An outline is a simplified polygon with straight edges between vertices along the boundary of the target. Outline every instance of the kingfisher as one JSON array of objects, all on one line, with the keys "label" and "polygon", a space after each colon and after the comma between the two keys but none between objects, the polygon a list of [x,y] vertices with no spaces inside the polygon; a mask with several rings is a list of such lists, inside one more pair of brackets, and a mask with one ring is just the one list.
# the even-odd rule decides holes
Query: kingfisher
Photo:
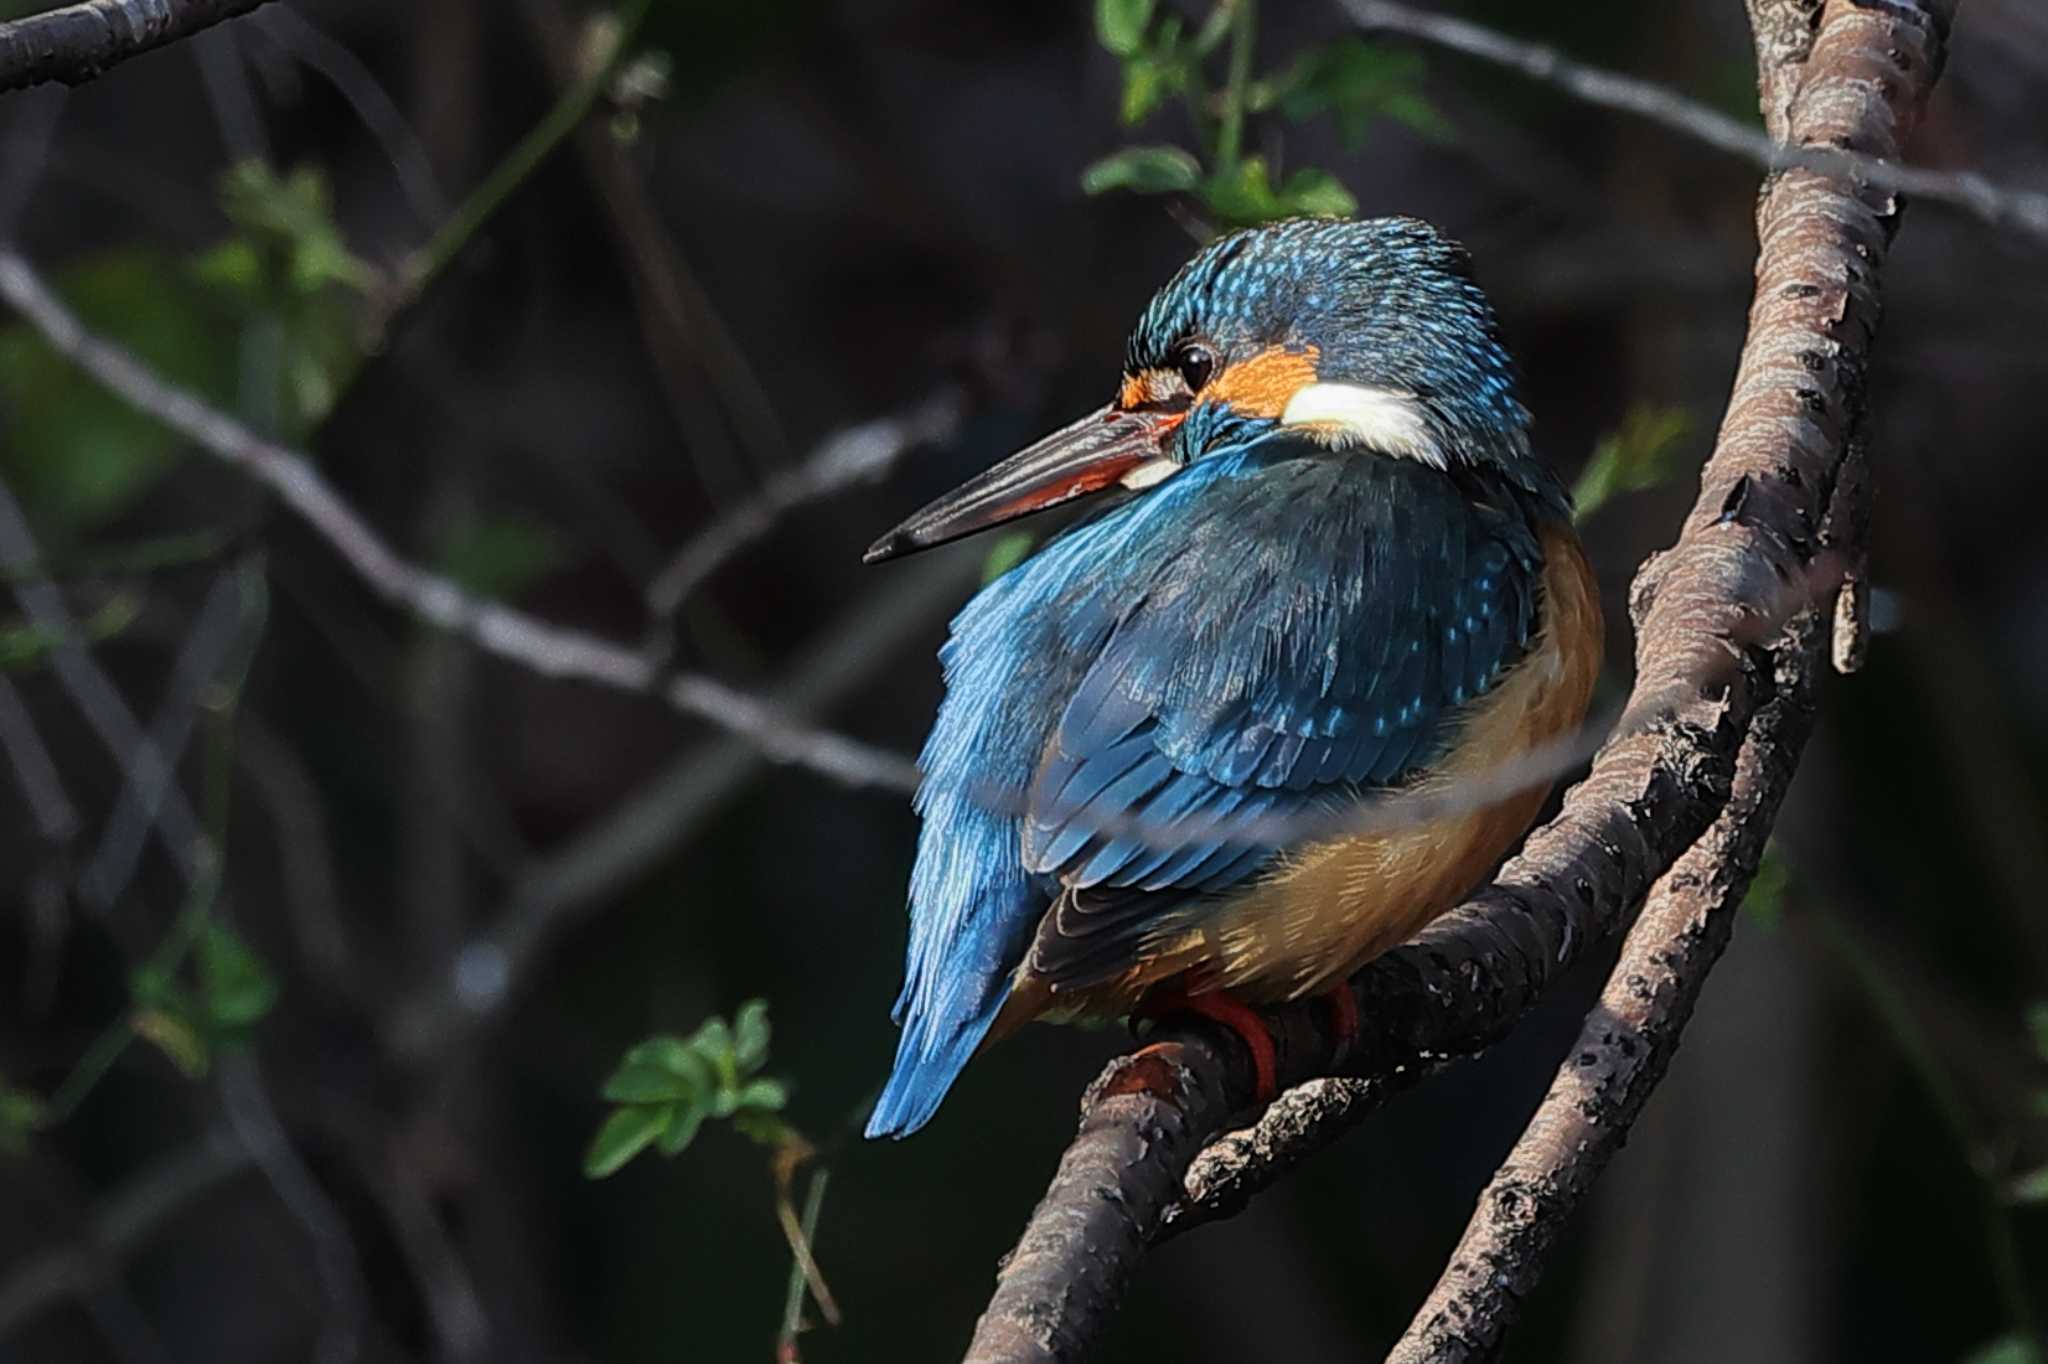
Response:
[{"label": "kingfisher", "polygon": [[[904,1136],[925,1125],[973,1054],[1024,1024],[1189,1010],[1231,1025],[1250,1047],[1260,1100],[1274,1097],[1275,1045],[1251,1006],[1327,994],[1341,1039],[1359,1027],[1347,977],[1452,906],[1491,872],[1536,817],[1550,783],[1489,780],[1582,724],[1602,656],[1602,609],[1562,483],[1534,452],[1512,360],[1462,247],[1422,220],[1300,218],[1222,236],[1184,265],[1145,308],[1128,343],[1116,398],[923,508],[867,551],[868,562],[896,557],[1086,496],[1105,505],[986,586],[958,613],[941,653],[946,692],[919,761],[921,831],[909,887],[909,937],[896,1062],[867,1126],[868,1136]],[[1412,820],[1345,820],[1351,810],[1411,792],[1452,793],[1480,791]]]}]

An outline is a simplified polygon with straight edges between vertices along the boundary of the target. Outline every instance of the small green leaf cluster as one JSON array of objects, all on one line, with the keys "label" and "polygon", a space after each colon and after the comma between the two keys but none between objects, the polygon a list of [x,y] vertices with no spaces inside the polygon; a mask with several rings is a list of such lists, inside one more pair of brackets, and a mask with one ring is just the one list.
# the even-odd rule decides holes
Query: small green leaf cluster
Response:
[{"label": "small green leaf cluster", "polygon": [[1667,482],[1676,473],[1676,450],[1694,429],[1692,415],[1684,408],[1643,404],[1630,409],[1619,428],[1600,440],[1574,487],[1575,520],[1583,523],[1618,493],[1644,490]]},{"label": "small green leaf cluster", "polygon": [[380,271],[351,252],[334,217],[331,192],[324,173],[306,165],[281,176],[259,160],[238,164],[223,175],[220,190],[221,209],[236,231],[194,262],[196,275],[248,321],[268,323],[279,330],[277,358],[286,395],[291,401],[290,424],[293,430],[307,429],[327,413],[345,377],[361,359],[362,330],[357,302],[387,287]]},{"label": "small green leaf cluster", "polygon": [[[1175,144],[1127,146],[1091,164],[1081,175],[1082,188],[1092,195],[1114,190],[1151,194],[1190,194],[1219,225],[1250,225],[1294,215],[1344,216],[1356,212],[1357,202],[1336,175],[1319,167],[1300,167],[1281,177],[1263,154],[1241,154],[1246,115],[1275,114],[1294,124],[1329,114],[1347,146],[1360,147],[1377,119],[1393,119],[1432,136],[1446,136],[1449,127],[1422,94],[1423,64],[1418,56],[1386,50],[1353,35],[1302,54],[1285,68],[1260,78],[1250,75],[1253,0],[1221,0],[1191,33],[1180,14],[1162,13],[1157,0],[1098,0],[1094,19],[1098,40],[1123,66],[1121,121],[1136,127],[1176,98],[1186,103],[1204,155]],[[1212,89],[1209,68],[1229,36],[1228,70],[1220,89]]]},{"label": "small green leaf cluster", "polygon": [[184,1073],[195,1078],[208,1073],[214,1054],[223,1047],[244,1044],[277,1003],[281,989],[262,959],[237,933],[216,919],[208,919],[198,936],[190,982],[182,978],[178,964],[150,963],[136,972],[130,985],[137,1009],[132,1023],[136,1034],[156,1046]]},{"label": "small green leaf cluster", "polygon": [[603,1097],[615,1106],[590,1145],[583,1164],[586,1177],[597,1179],[612,1175],[650,1145],[671,1157],[687,1148],[707,1119],[729,1119],[739,1131],[763,1145],[785,1146],[794,1134],[779,1115],[788,1100],[788,1087],[783,1081],[758,1074],[768,1061],[770,1033],[766,1002],[756,999],[743,1004],[730,1024],[717,1015],[707,1020],[691,1036],[657,1035],[632,1047],[603,1088]]}]

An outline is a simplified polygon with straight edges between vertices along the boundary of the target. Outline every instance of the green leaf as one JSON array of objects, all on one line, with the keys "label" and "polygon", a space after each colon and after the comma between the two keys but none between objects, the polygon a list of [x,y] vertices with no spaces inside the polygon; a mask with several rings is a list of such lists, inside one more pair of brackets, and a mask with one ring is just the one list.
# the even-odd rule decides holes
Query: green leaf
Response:
[{"label": "green leaf", "polygon": [[587,1178],[600,1179],[609,1177],[664,1133],[673,1115],[669,1108],[635,1106],[618,1109],[600,1127],[585,1156],[584,1171]]},{"label": "green leaf", "polygon": [[2043,1364],[2042,1354],[2039,1349],[2022,1335],[2015,1333],[1994,1340],[1967,1357],[1963,1364]]},{"label": "green leaf", "polygon": [[1675,452],[1692,430],[1692,417],[1685,408],[1639,405],[1628,412],[1619,429],[1600,440],[1573,490],[1575,522],[1584,523],[1617,493],[1647,489],[1669,480],[1676,472]]},{"label": "green leaf", "polygon": [[1288,216],[1290,210],[1271,185],[1267,166],[1263,156],[1245,156],[1235,167],[1221,170],[1203,186],[1204,203],[1217,218],[1232,226],[1250,226]]},{"label": "green leaf", "polygon": [[1130,58],[1124,65],[1124,81],[1119,112],[1120,121],[1127,127],[1141,123],[1169,97],[1185,86],[1186,69],[1177,63],[1163,62],[1147,56]]},{"label": "green leaf", "polygon": [[1098,194],[1111,190],[1122,189],[1140,193],[1165,193],[1193,190],[1200,182],[1201,168],[1194,156],[1175,145],[1127,147],[1097,161],[1083,171],[1081,183],[1085,193]]},{"label": "green leaf", "polygon": [[734,1049],[737,1070],[742,1075],[749,1075],[760,1069],[768,1060],[771,1037],[767,1003],[757,998],[744,1002],[735,1017],[733,1025]]},{"label": "green leaf", "polygon": [[668,1068],[633,1064],[623,1066],[608,1079],[601,1092],[604,1099],[615,1104],[644,1105],[696,1100],[710,1087]]},{"label": "green leaf", "polygon": [[747,1109],[734,1114],[732,1121],[735,1130],[760,1145],[770,1147],[783,1147],[800,1138],[793,1127],[774,1113],[756,1109]]},{"label": "green leaf", "polygon": [[769,1078],[751,1080],[736,1095],[736,1109],[763,1111],[779,1111],[787,1105],[789,1095],[788,1086],[780,1080]]},{"label": "green leaf", "polygon": [[1108,51],[1120,57],[1130,58],[1143,51],[1147,32],[1155,10],[1156,0],[1097,0],[1095,11],[1095,25],[1098,41]]},{"label": "green leaf", "polygon": [[1031,552],[1035,543],[1034,533],[1027,531],[1013,531],[998,536],[991,545],[984,560],[981,577],[983,585],[987,585],[1021,563]]},{"label": "green leaf", "polygon": [[567,557],[560,540],[550,527],[526,517],[504,516],[485,521],[475,521],[459,526],[448,538],[440,557],[442,572],[479,596],[511,597],[562,565]]},{"label": "green leaf", "polygon": [[694,1139],[707,1115],[707,1107],[700,1102],[686,1105],[678,1105],[671,1109],[661,1135],[658,1148],[663,1156],[672,1157],[681,1153]]},{"label": "green leaf", "polygon": [[198,971],[209,1030],[215,1037],[242,1035],[261,1021],[273,1008],[279,996],[279,986],[260,958],[227,925],[211,920],[199,944]]},{"label": "green leaf", "polygon": [[1291,174],[1278,195],[1290,213],[1321,216],[1344,217],[1357,212],[1357,202],[1340,180],[1327,171],[1314,168],[1303,168]]},{"label": "green leaf", "polygon": [[2027,1013],[2027,1021],[2037,1053],[2044,1060],[2048,1060],[2048,1000],[2031,1004]]}]

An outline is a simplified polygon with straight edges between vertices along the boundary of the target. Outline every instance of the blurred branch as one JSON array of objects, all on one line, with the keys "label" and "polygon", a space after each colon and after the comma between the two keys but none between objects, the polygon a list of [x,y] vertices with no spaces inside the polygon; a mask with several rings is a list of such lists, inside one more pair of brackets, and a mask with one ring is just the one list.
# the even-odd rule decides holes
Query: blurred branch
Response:
[{"label": "blurred branch", "polygon": [[345,101],[382,150],[407,201],[423,223],[432,224],[447,212],[446,198],[420,139],[374,73],[349,49],[291,7],[279,5],[256,16],[254,30],[328,82]]},{"label": "blurred branch", "polygon": [[797,466],[774,477],[755,496],[727,512],[682,547],[645,590],[648,612],[658,622],[668,622],[701,583],[752,543],[769,533],[787,513],[860,483],[884,478],[906,454],[947,440],[958,430],[965,413],[965,396],[954,390],[943,390],[904,411],[846,428],[825,439],[813,454]]},{"label": "blurred branch", "polygon": [[1673,131],[1776,172],[1795,168],[1853,178],[1872,188],[1946,204],[1994,226],[2013,229],[2048,243],[2048,193],[2004,187],[1973,171],[1942,171],[1899,164],[1896,140],[1889,156],[1874,155],[1859,141],[1858,150],[1782,141],[1661,85],[1579,63],[1552,47],[1519,39],[1450,15],[1418,10],[1392,0],[1338,0],[1342,8],[1362,29],[1399,34],[1514,70],[1590,104],[1638,115]]},{"label": "blurred branch", "polygon": [[321,1189],[294,1148],[271,1103],[255,1057],[244,1049],[233,1049],[220,1056],[220,1093],[230,1128],[289,1216],[306,1235],[328,1308],[315,1356],[319,1364],[348,1364],[362,1354],[363,1323],[367,1320],[367,1293],[354,1240],[338,1208]]},{"label": "blurred branch", "polygon": [[322,985],[350,998],[360,995],[362,987],[355,950],[344,922],[333,851],[319,789],[299,757],[272,728],[246,707],[238,714],[235,759],[249,781],[253,800],[265,810],[272,823],[276,856],[284,885],[284,908],[305,969]]},{"label": "blurred branch", "polygon": [[[156,811],[156,827],[174,861],[188,874],[209,844],[194,812],[177,788],[163,752],[143,729],[129,705],[83,644],[83,636],[61,593],[49,580],[23,576],[13,584],[13,593],[31,622],[61,641],[51,650],[51,665],[59,681],[121,769],[126,783],[164,792]],[[26,575],[41,557],[24,514],[9,489],[0,482],[0,567]],[[93,900],[102,909],[110,907],[106,900]]]},{"label": "blurred branch", "polygon": [[55,80],[74,85],[94,79],[116,64],[258,8],[269,0],[88,0],[59,9],[0,24],[0,94]]},{"label": "blurred branch", "polygon": [[[1102,1332],[1141,1256],[1180,1198],[1192,1200],[1184,1220],[1231,1213],[1259,1187],[1339,1134],[1369,1102],[1504,1033],[1552,980],[1608,935],[1679,856],[1712,860],[1717,885],[1698,893],[1738,901],[1775,808],[1737,767],[1742,751],[1774,782],[1788,777],[1798,749],[1787,723],[1812,681],[1820,612],[1809,608],[1771,649],[1746,642],[1777,584],[1801,580],[1825,554],[1855,560],[1862,519],[1827,515],[1856,496],[1865,368],[1880,309],[1875,284],[1900,206],[1854,183],[1797,168],[1773,179],[1760,203],[1755,303],[1734,389],[1699,495],[1674,547],[1644,564],[1631,597],[1638,638],[1635,700],[1682,694],[1650,728],[1621,727],[1551,823],[1536,831],[1487,889],[1349,982],[1367,1028],[1341,1063],[1350,1080],[1319,1085],[1312,1110],[1283,1102],[1255,1130],[1190,1168],[1227,1122],[1254,1102],[1251,1060],[1243,1045],[1207,1025],[1176,1019],[1136,1053],[1111,1063],[1084,1098],[1081,1129],[1000,1275],[967,1357],[973,1364],[1077,1360]],[[1872,7],[1832,0],[1790,122],[1798,142],[1895,150],[1939,73],[1950,3]],[[1327,1074],[1339,1065],[1327,1009],[1297,1004],[1270,1014],[1284,1083]],[[1675,1036],[1677,987],[1652,1004]],[[1450,1332],[1435,1358],[1466,1358]],[[1687,975],[1712,957],[1689,958]]]},{"label": "blurred branch", "polygon": [[0,1281],[0,1339],[14,1332],[40,1312],[62,1300],[90,1292],[121,1258],[145,1245],[165,1222],[250,1165],[247,1151],[228,1131],[218,1131],[125,1184],[94,1213],[74,1245],[43,1252]]},{"label": "blurred branch", "polygon": [[[772,706],[702,674],[664,672],[637,650],[584,632],[548,623],[468,590],[401,557],[322,476],[308,456],[258,435],[245,425],[156,374],[127,351],[89,333],[19,253],[0,246],[0,295],[57,350],[121,400],[192,440],[197,446],[266,485],[340,555],[373,592],[416,618],[464,637],[483,650],[547,677],[571,679],[663,699],[675,709],[747,738],[770,758],[803,766],[842,784],[906,792],[915,789],[917,770],[907,757],[838,734],[797,724]],[[25,553],[13,554],[0,542],[0,563],[26,563],[35,559],[32,543]],[[114,745],[117,752],[138,753],[134,743]]]},{"label": "blurred branch", "polygon": [[76,808],[69,798],[54,761],[17,689],[4,676],[0,676],[0,746],[6,753],[40,836],[47,841],[59,845],[75,836],[81,824]]},{"label": "blurred branch", "polygon": [[[526,874],[490,930],[468,941],[427,995],[394,1015],[398,1051],[415,1056],[437,1053],[456,1027],[487,1028],[499,1023],[549,956],[549,950],[595,906],[664,857],[672,856],[704,820],[764,769],[756,746],[730,738],[689,749],[639,791],[617,805]],[[973,583],[977,565],[971,556],[956,556],[919,571],[892,576],[889,586],[850,610],[816,647],[807,651],[768,694],[777,705],[793,715],[814,714],[867,683],[914,635],[941,618]]]},{"label": "blurred branch", "polygon": [[138,765],[128,772],[98,846],[81,875],[81,888],[88,901],[111,905],[120,899],[136,870],[149,830],[155,826],[175,785],[176,772],[205,705],[206,694],[247,635],[245,607],[248,582],[242,570],[230,570],[216,580],[171,668],[169,691],[147,737],[163,762],[146,771]]},{"label": "blurred branch", "polygon": [[[645,176],[634,166],[621,139],[607,125],[587,122],[578,134],[578,149],[624,260],[632,287],[629,294],[655,373],[691,459],[712,496],[719,501],[745,481],[715,407],[721,407],[757,464],[787,463],[787,440],[776,410],[751,365],[665,225]],[[525,6],[540,54],[562,86],[572,89],[577,80],[577,31],[560,0],[526,0]]]}]

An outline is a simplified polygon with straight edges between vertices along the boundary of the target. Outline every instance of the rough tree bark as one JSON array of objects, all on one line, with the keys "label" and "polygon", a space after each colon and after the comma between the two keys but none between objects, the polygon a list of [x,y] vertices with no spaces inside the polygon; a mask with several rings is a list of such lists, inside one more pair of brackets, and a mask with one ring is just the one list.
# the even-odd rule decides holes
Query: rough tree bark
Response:
[{"label": "rough tree bark", "polygon": [[74,85],[96,78],[111,66],[257,8],[270,0],[90,0],[0,25],[0,93],[53,81]]},{"label": "rough tree bark", "polygon": [[[1629,708],[1584,780],[1489,888],[1351,983],[1369,1028],[1337,1077],[1285,1094],[1249,1132],[1213,1138],[1251,1099],[1250,1061],[1236,1042],[1199,1024],[1177,1025],[1106,1069],[1084,1098],[1081,1129],[999,1278],[967,1356],[970,1364],[1077,1360],[1102,1331],[1145,1247],[1165,1229],[1227,1213],[1397,1089],[1503,1033],[1549,982],[1615,929],[1660,876],[1656,905],[1589,1026],[1593,1064],[1561,1080],[1522,1148],[1550,1179],[1530,1198],[1505,1169],[1447,1276],[1396,1357],[1406,1360],[1486,1358],[1562,1220],[1622,1136],[1667,1057],[1748,880],[1803,741],[1823,635],[1818,614],[1862,551],[1863,521],[1851,459],[1877,311],[1876,275],[1901,209],[1896,199],[1840,177],[1796,168],[1769,181],[1759,210],[1760,254],[1750,330],[1729,409],[1678,543],[1643,567],[1632,595],[1639,675]],[[1951,0],[1882,5],[1758,0],[1756,10],[1818,20],[1810,48],[1782,26],[1759,33],[1766,115],[1795,140],[1892,158],[1940,71]],[[1334,1060],[1320,1010],[1297,1007],[1273,1014],[1286,1083],[1330,1074]],[[1558,1112],[1604,1078],[1593,1113],[1604,1130],[1594,1150],[1570,1150]]]}]

